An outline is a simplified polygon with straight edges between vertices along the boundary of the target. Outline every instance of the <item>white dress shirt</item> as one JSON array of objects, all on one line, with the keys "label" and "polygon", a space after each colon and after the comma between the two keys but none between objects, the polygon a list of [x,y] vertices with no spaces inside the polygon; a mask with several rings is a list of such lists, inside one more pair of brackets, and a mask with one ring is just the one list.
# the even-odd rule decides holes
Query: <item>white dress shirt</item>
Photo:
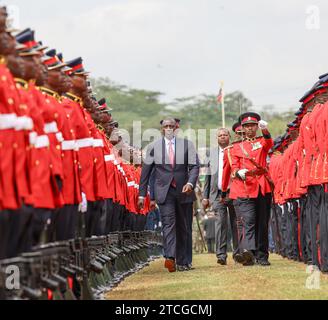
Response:
[{"label": "white dress shirt", "polygon": [[[170,146],[172,143],[172,146],[174,154],[175,156],[176,148],[176,140],[175,136],[172,140],[170,140],[165,137],[164,138],[166,146],[166,150],[168,155],[170,155]],[[194,188],[193,184],[189,183],[186,184],[188,184],[193,188]]]},{"label": "white dress shirt", "polygon": [[[175,147],[176,149],[176,140],[175,136],[172,140],[170,140],[165,137],[164,138],[164,139],[166,147],[167,154],[169,157],[170,151],[170,144],[172,144],[172,148],[175,155],[176,150]],[[189,183],[186,184],[190,185],[194,190],[194,188],[193,184]],[[140,197],[138,198],[144,199],[144,197]]]},{"label": "white dress shirt", "polygon": [[218,176],[218,190],[222,190],[223,171],[224,161],[224,148],[223,150],[220,146],[219,148],[219,159]]},{"label": "white dress shirt", "polygon": [[170,140],[165,137],[164,140],[165,138],[166,149],[168,156],[170,153],[170,144],[172,144],[172,146],[174,154],[175,154],[175,146],[176,140],[175,136],[172,140]]}]

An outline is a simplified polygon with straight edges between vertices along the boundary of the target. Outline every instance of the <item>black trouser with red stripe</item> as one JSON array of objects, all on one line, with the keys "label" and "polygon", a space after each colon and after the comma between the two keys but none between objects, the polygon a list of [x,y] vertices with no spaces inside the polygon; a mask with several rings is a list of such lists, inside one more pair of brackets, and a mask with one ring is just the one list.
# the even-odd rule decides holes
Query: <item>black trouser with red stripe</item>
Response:
[{"label": "black trouser with red stripe", "polygon": [[320,216],[319,222],[320,224],[320,242],[321,264],[321,271],[326,272],[328,272],[328,184],[324,184],[323,202],[321,207]]},{"label": "black trouser with red stripe", "polygon": [[300,221],[301,225],[301,240],[303,261],[306,263],[312,263],[311,237],[310,228],[310,217],[309,213],[311,204],[308,195],[304,195],[300,200],[301,208],[301,217]]},{"label": "black trouser with red stripe", "polygon": [[282,224],[281,225],[282,215],[282,207],[277,204],[273,204],[272,206],[271,217],[271,226],[273,237],[273,238],[275,245],[275,252],[282,255],[285,249],[284,250],[284,245],[282,237],[282,232],[281,228]]},{"label": "black trouser with red stripe", "polygon": [[11,230],[9,228],[9,224],[10,214],[9,210],[2,210],[4,211],[0,211],[0,260],[3,259],[7,258],[7,254],[6,252],[8,244],[9,236]]},{"label": "black trouser with red stripe", "polygon": [[286,234],[287,244],[287,249],[286,253],[288,258],[291,259],[297,260],[299,258],[298,241],[298,204],[296,200],[291,200],[286,204],[284,205],[284,209],[286,216],[286,224],[287,230]]},{"label": "black trouser with red stripe", "polygon": [[319,226],[320,218],[320,213],[322,209],[324,192],[323,191],[323,185],[318,185],[316,186],[310,186],[308,190],[308,204],[306,213],[308,222],[311,240],[311,251],[312,255],[310,258],[313,265],[320,266],[320,248],[319,244],[320,234],[320,224]]},{"label": "black trouser with red stripe", "polygon": [[239,249],[252,251],[258,260],[267,260],[269,256],[269,246],[268,233],[270,216],[271,200],[272,202],[271,194],[267,194],[263,196],[260,191],[257,198],[239,198],[233,202],[239,216],[242,227],[242,238]]}]

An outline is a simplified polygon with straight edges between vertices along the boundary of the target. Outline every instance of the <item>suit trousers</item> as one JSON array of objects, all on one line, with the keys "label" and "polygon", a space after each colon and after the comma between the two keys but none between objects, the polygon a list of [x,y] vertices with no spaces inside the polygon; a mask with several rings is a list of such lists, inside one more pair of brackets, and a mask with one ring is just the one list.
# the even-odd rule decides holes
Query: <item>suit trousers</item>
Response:
[{"label": "suit trousers", "polygon": [[228,201],[228,202],[224,204],[219,202],[220,201],[216,201],[213,205],[213,209],[215,212],[215,231],[216,253],[217,257],[225,259],[227,258],[227,249],[228,243],[227,245],[228,233],[228,219],[230,225],[232,234],[233,250],[233,257],[239,252],[239,244],[237,222],[236,213],[232,201]]},{"label": "suit trousers", "polygon": [[159,204],[159,208],[161,213],[163,229],[163,233],[164,255],[165,258],[175,258],[177,265],[188,265],[187,246],[187,239],[188,235],[187,226],[187,216],[190,215],[192,216],[192,203],[180,203],[176,188],[170,187],[164,204]]},{"label": "suit trousers", "polygon": [[209,239],[206,239],[207,245],[208,253],[213,254],[215,253],[215,239],[211,239],[213,238]]},{"label": "suit trousers", "polygon": [[260,191],[257,198],[239,198],[234,201],[234,205],[237,209],[242,225],[242,240],[240,244],[240,249],[245,249],[253,252],[258,260],[267,260],[269,256],[269,251],[268,230],[270,217],[271,199],[271,194],[267,194],[263,196]]}]

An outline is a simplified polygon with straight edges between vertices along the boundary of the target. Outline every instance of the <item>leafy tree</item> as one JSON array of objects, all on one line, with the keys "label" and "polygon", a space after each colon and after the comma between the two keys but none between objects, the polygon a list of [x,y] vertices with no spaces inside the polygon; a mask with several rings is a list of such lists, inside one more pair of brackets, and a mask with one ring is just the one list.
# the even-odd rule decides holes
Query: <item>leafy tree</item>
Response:
[{"label": "leafy tree", "polygon": [[[217,102],[217,97],[214,95],[205,94],[189,97],[179,98],[170,103],[163,103],[161,100],[163,94],[159,92],[133,88],[115,83],[108,78],[92,79],[93,88],[98,97],[105,97],[110,106],[113,108],[113,116],[119,123],[121,128],[129,131],[131,138],[133,131],[133,121],[141,121],[143,131],[150,128],[160,128],[159,121],[165,117],[169,116],[182,119],[182,130],[190,128],[196,130],[203,129],[207,129],[207,142],[209,142],[209,130],[222,127],[222,117],[221,106]],[[252,109],[252,102],[240,91],[236,91],[225,95],[225,102],[226,124],[229,129],[238,119],[240,113],[246,112]],[[270,121],[270,129],[274,137],[285,132],[287,123],[295,118],[293,110],[283,113],[274,112],[274,106],[269,105],[263,107],[261,114],[264,119]]]}]

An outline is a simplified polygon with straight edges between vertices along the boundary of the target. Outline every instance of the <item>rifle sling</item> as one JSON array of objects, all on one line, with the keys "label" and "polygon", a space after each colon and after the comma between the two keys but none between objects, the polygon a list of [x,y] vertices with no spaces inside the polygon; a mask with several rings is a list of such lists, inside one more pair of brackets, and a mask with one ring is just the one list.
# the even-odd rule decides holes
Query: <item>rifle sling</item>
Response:
[{"label": "rifle sling", "polygon": [[269,177],[267,168],[265,168],[260,165],[253,159],[252,159],[248,153],[240,143],[240,145],[241,149],[244,154],[246,157],[246,158],[250,160],[251,162],[257,169],[262,170],[267,173],[267,174],[264,174],[264,176],[268,182],[270,186],[271,191],[273,194],[275,188],[274,183],[270,176]]}]

